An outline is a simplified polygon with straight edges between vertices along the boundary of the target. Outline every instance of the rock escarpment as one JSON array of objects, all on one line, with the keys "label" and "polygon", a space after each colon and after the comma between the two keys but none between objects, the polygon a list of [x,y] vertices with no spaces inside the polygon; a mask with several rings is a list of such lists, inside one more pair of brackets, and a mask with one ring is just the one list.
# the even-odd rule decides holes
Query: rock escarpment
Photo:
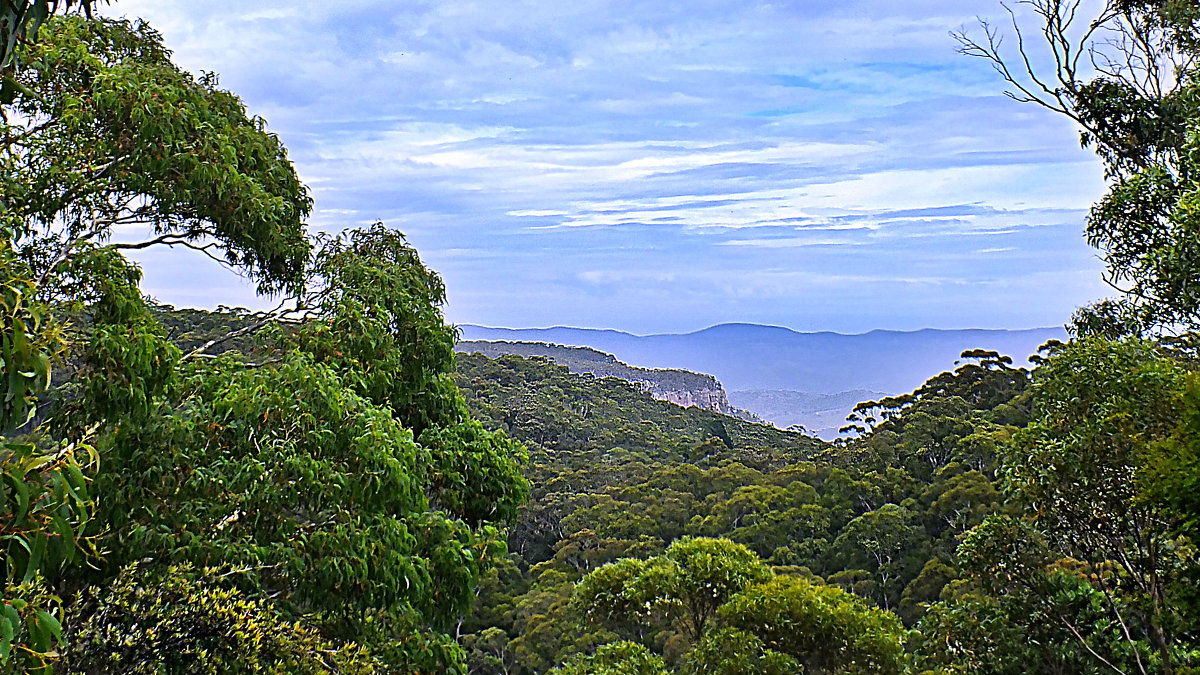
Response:
[{"label": "rock escarpment", "polygon": [[589,373],[596,377],[614,377],[632,383],[654,398],[685,407],[695,407],[736,417],[758,423],[765,423],[754,414],[731,406],[722,384],[713,376],[679,369],[651,369],[632,366],[617,360],[615,356],[586,347],[575,347],[535,342],[481,341],[459,341],[455,348],[457,352],[480,353],[490,358],[511,354],[526,357],[544,357],[566,367],[573,373]]},{"label": "rock escarpment", "polygon": [[693,389],[675,389],[663,387],[661,382],[653,380],[629,380],[657,399],[667,401],[683,407],[696,407],[726,414],[730,414],[731,409],[726,393],[719,383],[712,377],[715,386],[703,386]]}]

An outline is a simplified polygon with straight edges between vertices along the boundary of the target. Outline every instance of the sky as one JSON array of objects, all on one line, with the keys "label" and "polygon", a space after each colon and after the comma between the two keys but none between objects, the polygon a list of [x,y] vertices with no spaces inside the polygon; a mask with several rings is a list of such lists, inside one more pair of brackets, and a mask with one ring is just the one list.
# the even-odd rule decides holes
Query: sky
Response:
[{"label": "sky", "polygon": [[[1003,97],[1003,83],[985,62],[959,55],[949,31],[1003,15],[997,0],[712,0],[619,2],[614,0],[258,1],[117,0],[105,13],[143,18],[159,30],[182,68],[213,72],[282,138],[315,201],[312,230],[334,232],[379,221],[402,232],[448,284],[448,321],[511,327],[566,325],[649,333],[690,331],[729,321],[780,325],[803,331],[942,328],[1020,328],[1062,325],[1076,307],[1102,296],[1101,262],[1082,238],[1087,209],[1104,191],[1102,168],[1064,117]],[[269,306],[249,285],[197,257],[161,251],[142,255],[147,292],[178,306]]]}]

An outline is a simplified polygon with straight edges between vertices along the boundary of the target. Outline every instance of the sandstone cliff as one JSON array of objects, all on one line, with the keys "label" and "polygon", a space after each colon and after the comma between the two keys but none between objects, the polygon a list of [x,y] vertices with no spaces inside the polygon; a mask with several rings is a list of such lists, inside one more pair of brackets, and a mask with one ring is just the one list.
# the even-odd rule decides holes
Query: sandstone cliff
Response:
[{"label": "sandstone cliff", "polygon": [[468,353],[477,352],[492,358],[508,354],[530,357],[535,356],[545,357],[567,368],[574,373],[588,373],[598,377],[614,377],[630,382],[655,398],[684,407],[696,407],[759,423],[766,423],[754,414],[731,406],[723,386],[714,376],[677,369],[650,369],[633,366],[618,361],[614,356],[587,347],[570,347],[545,343],[532,342],[480,341],[460,341],[455,347],[456,351]]}]

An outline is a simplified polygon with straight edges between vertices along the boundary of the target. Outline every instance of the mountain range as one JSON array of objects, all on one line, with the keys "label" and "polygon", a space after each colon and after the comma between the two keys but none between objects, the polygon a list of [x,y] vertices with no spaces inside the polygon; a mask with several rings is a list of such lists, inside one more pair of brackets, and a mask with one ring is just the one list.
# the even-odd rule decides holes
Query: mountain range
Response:
[{"label": "mountain range", "polygon": [[724,386],[732,405],[749,410],[781,427],[799,423],[825,437],[835,433],[857,398],[910,392],[936,373],[953,369],[962,352],[973,348],[993,350],[1011,356],[1020,365],[1048,340],[1067,338],[1063,328],[1039,328],[1019,330],[967,329],[928,329],[912,331],[876,330],[859,334],[824,332],[803,333],[782,327],[732,322],[689,333],[639,335],[613,330],[562,327],[518,329],[460,325],[463,340],[482,341],[537,342],[596,349],[635,367],[660,369],[682,369],[715,376]]}]

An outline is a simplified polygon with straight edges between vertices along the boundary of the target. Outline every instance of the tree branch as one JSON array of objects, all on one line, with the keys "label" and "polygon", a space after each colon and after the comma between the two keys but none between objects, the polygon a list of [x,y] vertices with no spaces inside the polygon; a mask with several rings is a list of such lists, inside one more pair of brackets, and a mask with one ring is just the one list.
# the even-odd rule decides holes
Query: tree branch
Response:
[{"label": "tree branch", "polygon": [[293,298],[286,298],[273,309],[263,314],[256,320],[221,337],[210,340],[182,357],[181,362],[193,358],[202,358],[211,357],[211,354],[206,354],[207,350],[241,336],[255,332],[270,323],[280,319],[289,314],[301,311],[302,307],[298,298],[295,309],[284,310],[284,306]]}]

